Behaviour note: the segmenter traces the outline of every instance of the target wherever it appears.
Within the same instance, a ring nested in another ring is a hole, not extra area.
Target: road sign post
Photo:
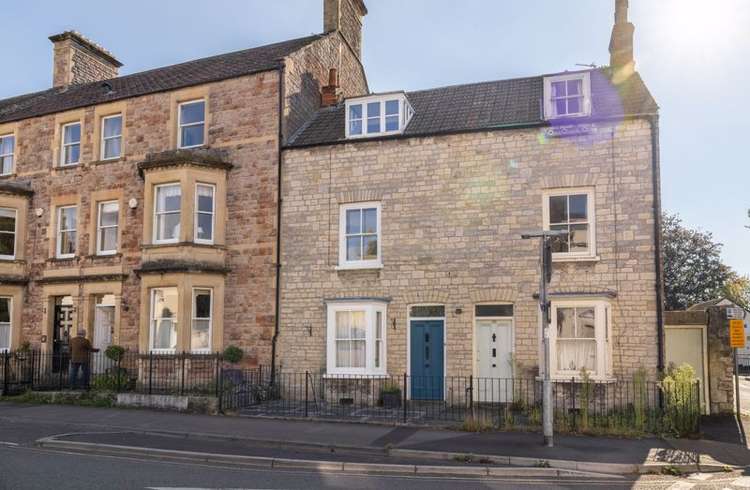
[[[741,415],[740,394],[739,385],[739,373],[738,350],[740,348],[744,348],[746,339],[744,328],[744,320],[740,319],[729,319],[729,339],[730,345],[733,349],[734,358],[735,396],[736,413],[738,417]]]

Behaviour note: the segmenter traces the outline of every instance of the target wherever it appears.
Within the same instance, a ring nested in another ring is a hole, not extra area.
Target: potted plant
[[[222,359],[231,365],[236,365],[244,358],[244,352],[238,346],[230,345],[225,348]],[[228,369],[224,369],[224,379],[234,384],[239,384],[242,380],[242,371],[236,367],[232,367]]]
[[[400,386],[391,382],[388,382],[382,386],[380,392],[380,397],[384,408],[397,408],[401,407],[402,392]]]

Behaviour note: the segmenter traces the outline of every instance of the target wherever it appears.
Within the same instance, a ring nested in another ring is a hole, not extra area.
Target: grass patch
[[[98,391],[82,392],[41,392],[27,391],[19,395],[13,396],[4,396],[0,398],[3,401],[26,404],[48,404],[71,405],[94,407],[102,407],[107,408],[115,406],[116,397],[115,393]]]

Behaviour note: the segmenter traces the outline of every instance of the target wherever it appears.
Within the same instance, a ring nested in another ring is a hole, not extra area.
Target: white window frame
[[[153,223],[152,238],[154,244],[168,244],[179,243],[182,230],[183,199],[181,182],[167,182],[169,183],[156,184],[153,188],[153,206],[152,217]],[[179,208],[180,224],[179,233],[175,238],[163,239],[158,239],[158,215],[175,214],[175,211],[165,212],[158,213],[158,193],[160,188],[164,188],[166,187],[176,187],[180,189],[180,210]]]
[[[78,205],[64,205],[57,207],[56,224],[56,257],[62,259],[71,258],[75,257],[78,251],[78,217],[77,213],[78,209]],[[62,219],[63,210],[71,208],[75,210],[76,218],[76,228],[62,229]],[[62,237],[63,233],[69,233],[71,232],[75,233],[75,249],[74,253],[62,253]]]
[[[387,135],[398,134],[402,133],[408,124],[414,113],[414,111],[408,100],[403,92],[399,93],[393,93],[347,99],[345,103],[345,133],[347,139],[363,138]],[[398,101],[399,107],[398,120],[399,118],[399,127],[395,130],[386,131],[386,102],[395,100]],[[367,105],[375,102],[380,102],[380,131],[376,132],[368,132],[367,127],[367,122],[369,118],[367,109]],[[361,119],[353,119],[362,123],[362,130],[360,134],[353,134],[350,132],[352,119],[350,119],[350,106],[361,105],[362,111],[362,115]]]
[[[340,376],[385,376],[387,372],[387,303],[376,301],[333,301],[327,303],[327,375]],[[365,368],[336,367],[336,312],[348,312],[365,311]],[[378,311],[382,316],[381,363],[380,367],[375,367],[376,324]]]
[[[115,160],[121,158],[123,149],[122,144],[122,137],[123,123],[124,121],[121,113],[105,116],[101,118],[101,138],[100,147],[101,145],[100,156],[101,160]],[[105,137],[105,122],[110,119],[114,119],[115,118],[120,118],[121,122],[120,128],[120,132],[118,135],[107,137]],[[115,156],[106,157],[105,151],[106,149],[106,141],[116,139],[120,139],[120,153]]]
[[[83,128],[80,121],[73,121],[75,122],[66,123],[61,125],[61,130],[60,137],[61,143],[59,163],[59,167],[71,167],[80,164],[81,158],[81,142],[83,138]],[[69,143],[65,142],[65,129],[69,127],[79,125],[79,139],[77,142]],[[73,162],[66,162],[65,159],[66,153],[65,151],[67,147],[75,146],[78,145],[79,149],[78,160]]]
[[[552,378],[561,380],[580,379],[581,375],[580,371],[562,370],[557,370],[557,308],[576,308],[580,309],[593,308],[595,312],[595,335],[594,340],[596,344],[596,371],[588,374],[595,380],[607,380],[611,378],[611,366],[612,308],[609,301],[602,299],[572,299],[568,300],[552,300],[550,310],[551,320],[549,333],[550,337],[550,366]]]
[[[560,118],[568,118],[585,117],[591,115],[591,93],[590,72],[578,72],[544,77],[544,105],[545,119],[549,120]],[[573,114],[556,115],[556,109],[552,96],[552,84],[558,82],[566,82],[572,80],[582,80],[581,86],[582,96],[581,112]]]
[[[8,346],[4,347],[0,346],[0,353],[6,353],[11,351],[13,332],[13,300],[12,296],[0,296],[0,299],[6,299],[8,302],[9,322],[7,322],[8,330]],[[0,325],[6,324],[6,322],[0,322]]]
[[[13,236],[13,255],[0,255],[0,260],[15,260],[18,243],[17,244],[18,224],[18,213],[17,209],[11,208],[2,207],[0,209],[14,212],[14,231],[12,232]],[[11,234],[11,232],[5,231],[0,230],[0,234]]]
[[[212,349],[211,349],[213,337],[213,326],[214,304],[214,290],[210,287],[199,287],[197,286],[192,288],[192,300],[190,332],[190,346],[191,352],[198,353],[210,353]],[[208,337],[208,348],[202,349],[192,349],[192,341],[193,325],[196,320],[208,320],[209,324]],[[196,316],[197,307],[196,302],[196,292],[208,291],[210,299],[209,312],[209,317],[205,318]]]
[[[15,153],[16,141],[14,132],[8,134],[0,135],[0,148],[2,148],[2,140],[9,138],[13,140],[13,150],[9,153],[0,153],[0,175],[12,175],[15,170]],[[9,172],[2,173],[2,161],[6,158],[10,158],[11,164]]]
[[[109,201],[102,201],[97,203],[97,215],[96,238],[96,255],[113,255],[117,253],[119,248],[119,229],[120,205],[118,200],[111,200]],[[114,225],[102,225],[102,209],[106,204],[117,204],[117,223]],[[114,228],[117,236],[115,249],[111,250],[106,250],[102,249],[101,230],[106,229]]]
[[[194,232],[194,242],[202,244],[213,244],[215,239],[215,226],[216,204],[216,185],[208,183],[198,182],[195,187]],[[198,190],[201,187],[211,188],[212,192],[212,211],[210,212],[200,211],[198,204],[199,195]],[[211,215],[211,238],[207,240],[207,239],[198,239],[198,225],[199,221],[198,218],[200,214]]]
[[[162,287],[155,287],[150,289],[149,333],[149,351],[155,353],[174,353],[177,348],[155,348],[154,345],[157,321],[162,320],[163,317],[155,318],[155,305],[156,291],[172,289],[177,292],[177,300],[178,310],[172,318],[173,320],[176,338],[178,339],[176,345],[179,344],[179,315],[180,303],[181,301],[179,288],[175,286],[166,286]]]
[[[201,98],[182,102],[178,104],[177,111],[177,116],[178,122],[177,133],[178,149],[184,149],[195,148],[203,146],[206,144],[206,102],[205,98]],[[203,120],[199,122],[190,123],[182,125],[181,110],[183,106],[190,105],[197,103],[203,103],[204,111]],[[198,126],[196,125],[203,125],[203,141],[199,144],[187,146],[183,146],[182,141],[182,127]]]
[[[377,201],[371,202],[361,202],[344,204],[340,205],[339,228],[339,263],[337,269],[373,269],[382,268],[382,251],[381,202]],[[365,209],[371,209],[376,208],[377,224],[377,255],[376,259],[364,260],[347,260],[346,229],[346,215],[348,210]]]
[[[577,195],[584,194],[587,196],[587,209],[588,239],[589,246],[587,251],[577,252],[558,252],[552,254],[553,260],[558,261],[596,259],[596,217],[595,188],[586,187],[584,188],[567,188],[551,189],[543,191],[543,230],[550,230],[550,197]]]

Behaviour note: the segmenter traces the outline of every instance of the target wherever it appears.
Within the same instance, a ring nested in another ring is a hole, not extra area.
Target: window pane
[[[575,80],[569,80],[567,83],[567,94],[568,96],[581,94],[581,89],[582,79],[577,79]]]
[[[157,197],[156,202],[157,208],[157,212],[176,211],[180,211],[181,201],[181,190],[179,185],[172,185],[168,186],[157,187]]]
[[[117,202],[109,202],[105,203],[102,203],[100,207],[100,222],[101,226],[112,226],[118,224],[118,218],[119,206]]]
[[[121,137],[116,138],[108,139],[104,141],[104,153],[103,157],[106,159],[119,157],[121,153]]]
[[[152,313],[152,318],[176,318],[178,313],[178,294],[176,288],[165,288],[154,290],[154,310]]]
[[[64,164],[73,164],[79,162],[80,146],[77,144],[69,146],[66,146],[64,150],[64,158],[63,160]]]
[[[336,339],[349,339],[349,326],[351,323],[351,316],[352,312],[346,311],[336,311]]]
[[[368,235],[362,237],[363,243],[363,259],[368,260],[373,260],[377,259],[377,247],[378,249],[377,236],[375,235]]]
[[[568,220],[568,209],[567,196],[549,196],[549,221],[551,224],[558,223],[566,223]]]
[[[0,298],[0,323],[10,323],[10,298]]]
[[[553,237],[551,240],[551,248],[553,253],[567,253],[569,250],[569,245],[568,243],[569,239],[569,235],[563,235],[561,236]],[[553,225],[549,227],[552,231],[556,231],[560,230],[564,231],[568,231],[568,225]]]
[[[7,136],[0,139],[0,155],[6,155],[14,153],[14,148],[15,136]]]
[[[362,107],[361,103],[356,105],[351,105],[349,108],[349,116],[350,120],[355,119],[361,119],[362,117]]]
[[[0,255],[7,256],[15,256],[15,234],[7,233],[0,233]]]
[[[376,118],[368,118],[367,123],[367,129],[368,133],[376,133],[381,131],[380,128],[380,118],[378,117]]]
[[[419,318],[430,317],[436,317],[440,318],[445,316],[445,307],[441,305],[431,305],[429,306],[412,306],[410,310],[410,316]]]
[[[171,213],[169,214],[165,214],[157,215],[157,240],[163,240],[176,239],[179,237],[180,223],[180,213]]]
[[[195,123],[204,121],[204,111],[205,103],[201,101],[180,105],[180,124],[183,125]]]
[[[353,237],[348,237],[346,240],[346,244],[347,250],[346,255],[347,261],[362,260],[362,237],[358,236]]]
[[[211,318],[211,292],[208,290],[195,290],[195,307],[194,318]]]
[[[336,367],[351,367],[350,352],[350,341],[346,340],[344,341],[336,341]]]
[[[117,249],[117,230],[116,226],[111,228],[104,228],[100,230],[100,251],[113,251]]]
[[[15,221],[16,215],[15,210],[12,209],[0,208],[0,231],[15,232]]]
[[[191,338],[191,350],[206,350],[210,349],[210,320],[200,320],[196,319],[192,321]]]
[[[76,212],[77,208],[73,207],[69,207],[67,208],[62,208],[60,212],[60,217],[59,230],[71,230],[76,228]]]
[[[565,82],[554,82],[551,84],[552,92],[552,97],[558,97],[565,96],[566,94],[565,86]]]
[[[107,138],[121,135],[122,125],[122,119],[119,115],[118,117],[111,117],[103,119],[103,137]]]
[[[557,334],[558,338],[575,338],[575,308],[557,308]]]
[[[212,240],[212,225],[213,217],[211,214],[199,213],[197,216],[197,224],[196,235],[197,239],[204,240]]]
[[[595,338],[595,312],[594,308],[579,308],[576,310],[578,315],[577,322],[577,338]]]
[[[588,250],[588,224],[572,224],[570,227],[570,252],[582,252]]]
[[[72,231],[68,231],[61,234],[60,253],[64,255],[71,254],[75,254],[75,250],[76,232]]]
[[[380,115],[380,102],[372,102],[367,104],[367,116],[368,118],[379,117]]]
[[[363,340],[351,341],[351,367],[356,368],[365,368],[366,366],[365,354],[366,342]]]
[[[181,146],[185,147],[201,145],[203,144],[204,132],[204,124],[199,124],[197,125],[189,126],[181,128]]]
[[[596,372],[596,342],[591,340],[566,340],[557,342],[557,370],[578,371],[584,368],[590,372]]]
[[[156,320],[156,326],[154,338],[154,343],[153,347],[156,349],[174,349],[176,346],[176,322],[170,319]]]
[[[388,116],[386,117],[385,126],[385,130],[388,131],[397,131],[399,128],[399,117],[397,116]]]
[[[73,125],[68,125],[64,127],[64,143],[68,144],[71,143],[80,143],[80,136],[81,132],[80,124],[71,124]]]
[[[377,233],[377,209],[375,208],[362,209],[363,219],[363,228],[362,233]]]
[[[0,174],[8,174],[12,172],[13,168],[13,156],[7,156],[3,157],[0,157]]]
[[[580,195],[571,195],[569,201],[570,205],[569,214],[569,218],[571,222],[580,221],[587,221],[587,194],[582,194]]]
[[[352,209],[346,211],[346,234],[355,234],[361,232],[361,209]]]
[[[568,99],[568,103],[567,114],[576,114],[582,112],[581,108],[582,100],[580,97],[577,97]]]
[[[555,101],[555,113],[558,115],[563,115],[567,114],[567,110],[566,101],[565,99],[558,99],[556,100]]]
[[[396,115],[396,117],[399,113],[399,101],[397,100],[390,100],[385,102],[385,114],[388,115]]]
[[[211,186],[201,185],[197,185],[198,203],[198,210],[205,212],[213,212],[214,206],[214,188]]]
[[[362,134],[362,123],[361,119],[356,121],[350,121],[350,129],[349,131],[351,135],[357,135]]]
[[[475,316],[480,317],[513,317],[513,305],[509,304],[501,304],[499,305],[476,305],[475,310]]]

